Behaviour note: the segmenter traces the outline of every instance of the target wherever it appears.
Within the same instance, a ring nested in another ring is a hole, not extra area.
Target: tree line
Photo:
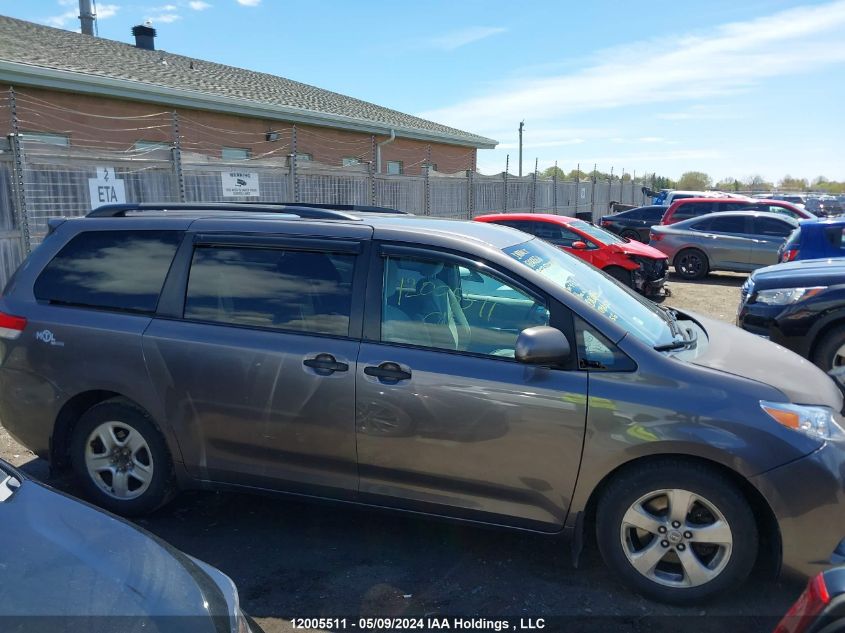
[[[706,172],[690,171],[682,174],[677,180],[654,174],[643,177],[652,189],[668,188],[686,190],[756,191],[767,191],[824,192],[832,194],[845,194],[845,181],[831,180],[821,175],[811,180],[786,175],[776,182],[769,182],[759,175],[742,178],[728,177],[715,181]],[[575,169],[568,172],[553,166],[541,172],[542,176],[549,178],[556,177],[562,180],[590,180],[605,181],[611,179],[631,180],[631,174],[626,172],[620,176],[597,170],[586,171]]]

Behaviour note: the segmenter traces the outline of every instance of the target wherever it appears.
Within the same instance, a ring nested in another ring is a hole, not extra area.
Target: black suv
[[[765,337],[805,357],[827,372],[845,373],[845,258],[792,261],[755,270],[742,286],[740,303],[737,314],[737,325],[751,332]]]

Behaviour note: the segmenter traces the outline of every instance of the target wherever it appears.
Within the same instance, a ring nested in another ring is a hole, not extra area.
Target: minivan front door
[[[518,333],[528,327],[550,323],[565,330],[572,317],[559,305],[550,301],[491,269],[438,252],[387,246],[382,254],[373,255],[368,288],[365,334],[358,360],[356,425],[361,498],[375,503],[472,519],[556,531],[564,522],[578,472],[586,419],[587,374],[582,372],[521,364],[513,358]]]
[[[189,276],[183,283],[184,308],[180,316],[156,317],[144,334],[144,350],[152,380],[162,396],[168,422],[174,428],[188,473],[198,479],[321,495],[354,497],[357,484],[354,421],[355,364],[360,342],[360,301],[353,301],[354,292],[365,279],[356,277],[359,243],[312,244],[316,241],[290,239],[277,244],[210,237],[191,246]]]

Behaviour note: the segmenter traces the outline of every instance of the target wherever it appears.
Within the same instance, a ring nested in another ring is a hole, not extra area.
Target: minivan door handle
[[[313,369],[320,375],[329,375],[335,372],[347,372],[349,368],[348,364],[337,361],[334,356],[328,353],[321,353],[312,358],[303,360],[303,365]]]
[[[363,369],[366,375],[382,379],[388,381],[399,382],[397,381],[410,379],[412,375],[410,371],[405,371],[396,362],[384,362],[376,366],[368,366]]]

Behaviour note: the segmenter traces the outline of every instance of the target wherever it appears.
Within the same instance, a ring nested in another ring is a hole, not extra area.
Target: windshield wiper
[[[655,350],[660,352],[665,351],[669,351],[687,348],[692,348],[696,347],[698,335],[692,328],[686,328],[687,338],[683,338],[683,333],[681,332],[682,338],[663,345],[654,346]]]
[[[659,311],[660,316],[665,320],[669,327],[672,335],[675,336],[682,334],[679,327],[677,324],[678,319],[677,312],[670,308],[655,304]]]

